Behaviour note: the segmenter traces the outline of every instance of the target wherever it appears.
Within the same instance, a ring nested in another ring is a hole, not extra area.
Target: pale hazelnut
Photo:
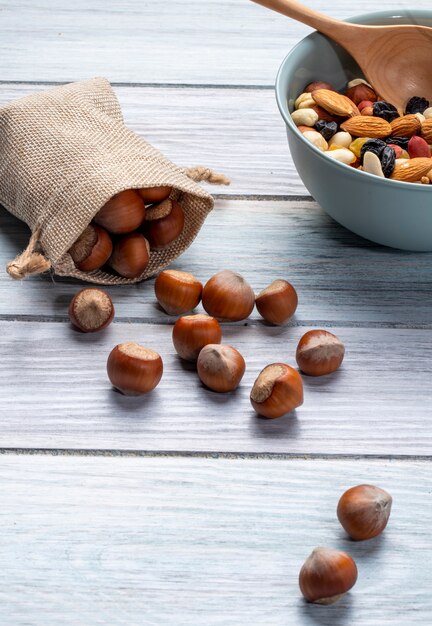
[[[236,389],[240,383],[245,371],[245,362],[243,357],[238,350],[229,345],[215,344],[208,344],[202,348],[199,354],[197,362],[197,369],[198,375],[203,384],[214,391],[223,393],[232,391]]]
[[[296,356],[297,363],[301,371],[306,374],[313,376],[319,376],[328,374],[333,372],[339,368],[343,360],[345,351],[344,345],[337,336],[325,330],[313,330],[304,334],[300,340],[297,347]]]

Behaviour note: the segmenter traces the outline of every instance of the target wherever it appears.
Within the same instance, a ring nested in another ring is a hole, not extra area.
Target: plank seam
[[[94,456],[105,457],[109,456],[126,457],[140,457],[157,458],[161,457],[174,458],[230,459],[245,460],[249,459],[286,460],[326,460],[333,461],[360,460],[399,461],[411,461],[432,462],[432,455],[392,454],[344,454],[310,453],[305,454],[293,453],[256,452],[187,451],[177,451],[114,449],[110,449],[34,448],[23,448],[5,447],[0,449],[0,455],[20,455],[27,456],[36,455],[59,456]]]
[[[158,88],[162,89],[166,88],[181,89],[208,89],[231,90],[274,90],[274,84],[265,85],[263,84],[240,84],[234,83],[230,84],[208,83],[178,83],[138,82],[119,82],[113,81],[109,83],[114,87],[139,88]],[[30,80],[0,80],[0,85],[11,85],[24,86],[28,85],[37,86],[58,86],[66,84],[73,81]]]
[[[361,322],[341,320],[298,320],[292,321],[284,327],[286,328],[295,327],[304,327],[308,326],[315,327],[325,326],[331,328],[354,328],[377,329],[412,330],[428,330],[432,329],[432,323],[419,324],[411,325],[406,323],[366,321]],[[50,315],[14,314],[0,314],[0,322],[23,323],[69,323],[68,315],[48,316]],[[119,317],[114,320],[113,324],[142,324],[166,326],[172,326],[177,318],[153,318]],[[235,323],[224,322],[222,327],[229,328],[238,328],[244,326],[264,326],[273,327],[258,319],[251,319],[251,320]]]

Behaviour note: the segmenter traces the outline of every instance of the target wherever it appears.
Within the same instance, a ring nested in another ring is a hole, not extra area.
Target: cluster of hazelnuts
[[[248,318],[255,305],[263,318],[272,324],[282,324],[291,318],[297,308],[298,298],[295,288],[286,280],[275,280],[256,296],[248,283],[240,274],[227,270],[216,273],[204,286],[192,274],[175,270],[165,270],[158,275],[155,282],[155,292],[158,302],[169,315],[180,315],[192,310],[201,302],[207,314],[182,315],[174,324],[172,337],[175,350],[181,358],[196,363],[199,378],[209,388],[217,392],[230,392],[237,388],[241,381],[246,367],[243,356],[232,346],[221,344],[222,336],[220,321],[238,321]],[[163,364],[161,356],[155,351],[132,342],[117,345],[109,356],[107,366],[108,376],[114,387],[126,395],[144,394],[154,389],[162,378]],[[303,382],[298,370],[285,363],[278,362],[267,365],[258,376],[251,390],[250,398],[253,408],[263,417],[276,418],[292,411],[303,403]],[[312,330],[303,335],[297,347],[296,358],[300,370],[307,375],[318,376],[328,374],[339,368],[344,357],[344,344],[333,334],[324,330]],[[69,310],[71,320],[75,326],[87,332],[93,332],[106,327],[113,320],[114,308],[110,297],[100,289],[88,288],[80,291],[72,300]]]
[[[175,270],[165,270],[158,275],[155,282],[155,294],[160,305],[170,315],[180,316],[174,324],[172,337],[175,350],[181,358],[196,363],[198,375],[205,386],[217,392],[229,392],[237,388],[245,372],[245,362],[240,352],[232,346],[221,344],[222,336],[220,321],[241,321],[250,315],[255,305],[263,318],[271,324],[282,324],[291,318],[297,307],[298,300],[296,290],[286,280],[275,280],[255,297],[253,290],[241,275],[228,270],[217,273],[203,286],[192,274]],[[315,549],[303,565],[299,578],[301,592],[308,601],[323,604],[331,604],[352,588],[357,579],[357,567],[351,556],[341,551],[321,547]],[[148,393],[158,385],[164,372],[162,358],[157,352],[133,342],[116,345],[108,357],[107,372],[112,385],[126,395],[136,395]],[[390,514],[392,499],[387,492],[371,485],[360,485],[347,490],[338,502],[337,513],[340,522],[353,540],[364,540],[377,536],[384,530]],[[272,363],[262,370],[252,387],[250,398],[253,408],[261,415],[268,418],[280,417],[303,403],[303,388],[302,379],[298,371],[285,363]],[[314,330],[306,333],[299,342],[296,353],[297,364],[303,373],[313,376],[329,374],[339,368],[344,356],[344,345],[335,335],[324,330]],[[78,292],[71,301],[69,311],[71,322],[83,332],[96,332],[108,326],[114,318],[114,309],[111,297],[99,288],[85,288]],[[201,302],[207,314],[182,315],[193,310]]]
[[[301,568],[299,579],[300,590],[305,598],[310,602],[327,605],[335,602],[355,585],[358,573],[356,564],[353,558],[345,552],[328,548],[316,547]],[[341,497],[337,506],[337,516],[341,524],[350,537],[356,541],[367,540],[375,537],[382,533],[386,526],[391,512],[392,498],[390,494],[384,490],[373,485],[363,484],[348,489]]]
[[[77,268],[85,272],[96,271],[104,266],[123,277],[132,279],[141,275],[149,264],[151,250],[166,247],[179,237],[184,227],[184,213],[181,205],[169,197],[173,188],[166,186],[132,190],[125,190],[112,197],[99,211],[92,222],[84,231],[70,249],[69,253]]]

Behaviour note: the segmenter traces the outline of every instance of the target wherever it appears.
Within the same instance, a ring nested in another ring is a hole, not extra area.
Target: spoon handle
[[[251,0],[258,4],[301,22],[321,32],[342,45],[348,41],[352,32],[356,25],[344,22],[327,16],[311,9],[294,0]]]

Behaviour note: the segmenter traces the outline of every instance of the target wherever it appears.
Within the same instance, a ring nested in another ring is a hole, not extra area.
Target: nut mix
[[[428,184],[432,183],[432,108],[426,97],[414,96],[407,102],[403,111],[398,109],[391,103],[381,100],[375,90],[361,77],[348,83],[344,93],[337,92],[332,85],[319,81],[308,84],[294,102],[295,109],[291,115],[295,124],[304,137],[330,158],[368,173],[398,181]]]

